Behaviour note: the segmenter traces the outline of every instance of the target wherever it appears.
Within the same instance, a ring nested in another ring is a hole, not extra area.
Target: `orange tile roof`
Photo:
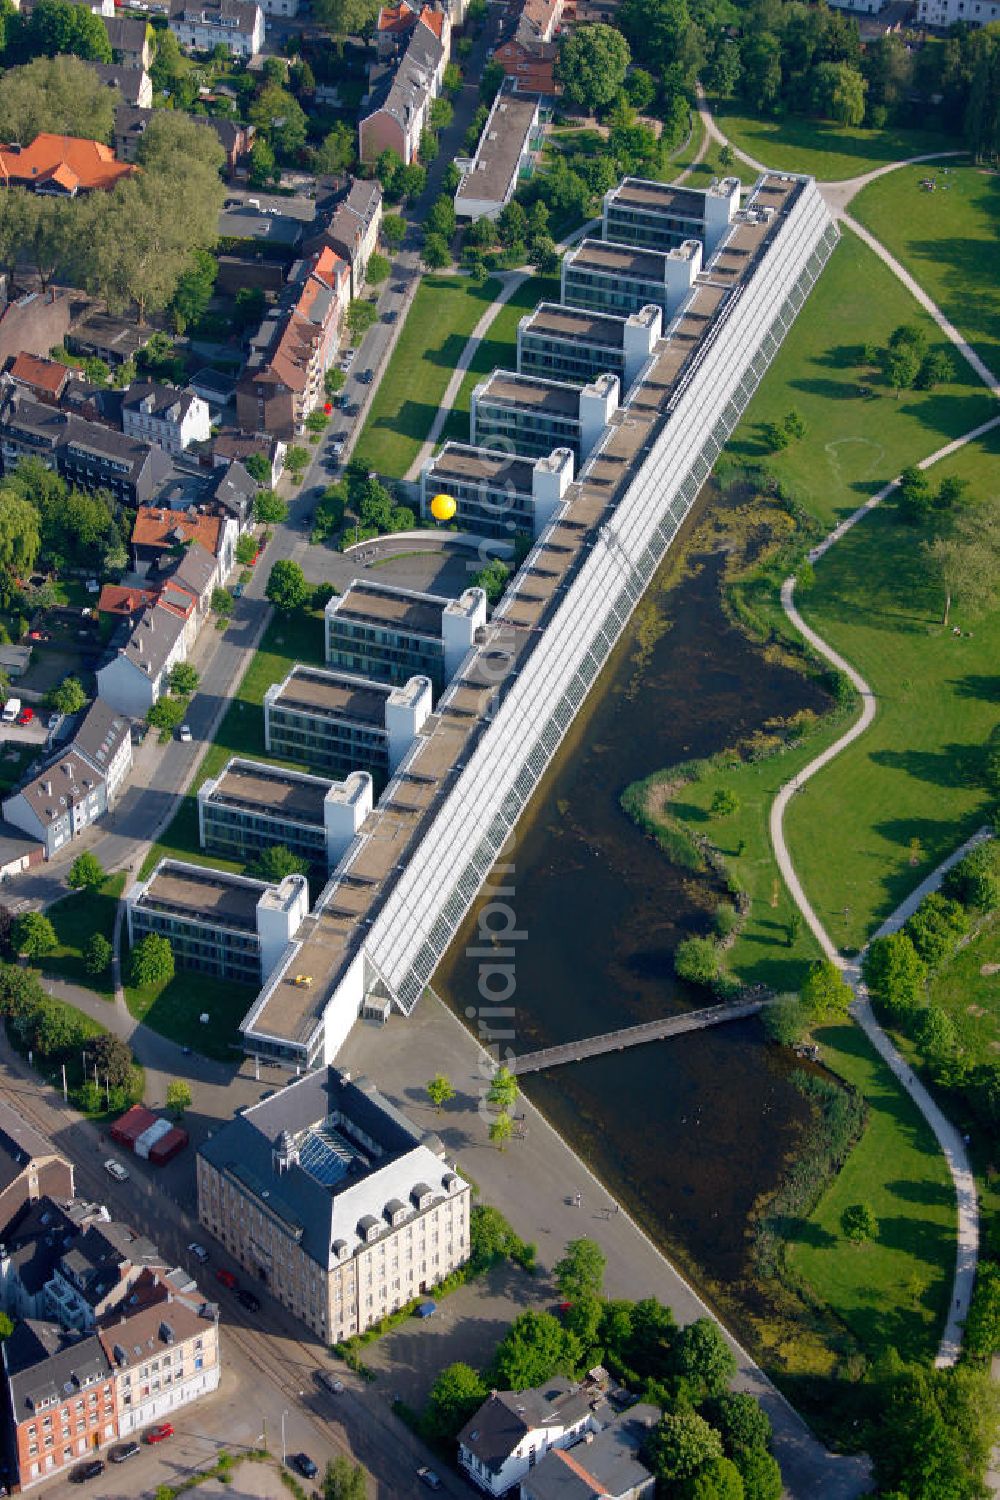
[[[9,372],[12,378],[57,397],[69,376],[69,372],[66,366],[56,361],[21,351],[15,358]]]
[[[326,246],[319,252],[311,273],[318,278],[332,290],[337,290],[337,284],[350,274],[347,262],[330,247]]]
[[[140,506],[137,512],[131,540],[136,545],[167,549],[179,542],[197,541],[214,556],[217,552],[221,534],[221,521],[218,516],[199,513],[192,516],[185,512],[150,506]]]
[[[405,0],[401,0],[400,4],[383,6],[379,14],[377,25],[377,30],[384,33],[405,31],[414,25],[417,19],[416,9]]]
[[[442,11],[434,9],[428,5],[424,5],[420,15],[420,22],[429,28],[438,39],[442,41],[443,31],[444,15]]]
[[[0,180],[4,185],[19,184],[36,187],[53,182],[68,193],[113,188],[119,180],[139,170],[134,165],[117,161],[111,148],[98,141],[48,133],[40,133],[26,149],[0,145]]]
[[[126,616],[136,613],[146,605],[154,602],[157,596],[157,591],[106,583],[102,588],[97,605],[97,612]]]

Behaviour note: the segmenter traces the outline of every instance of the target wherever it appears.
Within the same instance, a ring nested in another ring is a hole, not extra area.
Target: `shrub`
[[[718,950],[714,942],[707,938],[691,937],[681,942],[676,949],[674,957],[674,968],[679,977],[691,983],[710,987],[719,978],[720,960]]]

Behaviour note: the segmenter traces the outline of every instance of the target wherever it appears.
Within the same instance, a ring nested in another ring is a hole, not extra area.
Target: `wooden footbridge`
[[[775,996],[744,1001],[720,1003],[709,1007],[628,1027],[576,1041],[542,1049],[519,1056],[508,1065],[513,1073],[520,1075],[586,1059],[744,1018],[758,1013],[774,1001]]]

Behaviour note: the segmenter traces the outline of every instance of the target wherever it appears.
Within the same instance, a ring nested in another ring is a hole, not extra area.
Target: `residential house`
[[[46,859],[51,857],[111,809],[132,765],[130,725],[114,712],[114,704],[99,699],[93,703],[69,747],[59,753],[41,772],[3,800],[3,815],[7,821],[43,844]]]
[[[252,528],[254,517],[254,502],[260,487],[238,460],[234,460],[218,472],[214,470],[207,492],[212,503],[235,521],[238,532],[242,533]]]
[[[225,173],[230,180],[234,177],[238,168],[248,156],[253,144],[256,133],[256,126],[236,120],[222,117],[209,117],[207,122],[215,132],[226,155]],[[295,12],[272,12],[270,8],[271,4],[297,6],[298,0],[268,0],[264,7],[270,13],[286,13],[291,14]]]
[[[520,1482],[520,1500],[593,1500],[596,1495],[603,1500],[643,1500],[656,1494],[656,1479],[641,1460],[642,1450],[660,1416],[660,1409],[650,1404],[637,1404],[613,1415],[606,1425],[596,1434],[588,1432],[570,1447],[552,1446]]]
[[[114,122],[114,148],[119,160],[134,162],[138,146],[155,111],[149,106],[138,106],[132,99],[128,99],[116,110]],[[214,131],[226,153],[226,175],[232,177],[237,167],[251,147],[256,127],[229,119],[204,116],[191,118],[206,128]]]
[[[22,1218],[27,1207],[45,1195],[72,1198],[74,1191],[74,1168],[44,1136],[25,1120],[8,1101],[0,1099],[0,1238],[6,1240],[10,1228]]]
[[[158,601],[142,611],[126,644],[111,661],[102,666],[96,674],[99,695],[120,712],[136,719],[143,718],[164,691],[171,666],[186,659],[189,614],[182,614],[167,604]]]
[[[179,556],[182,548],[197,542],[218,562],[219,580],[226,578],[233,567],[237,528],[231,516],[211,513],[203,507],[185,511],[172,510],[162,506],[143,506],[137,510],[131,541],[132,558],[135,571],[143,577],[166,568],[172,558]]]
[[[211,424],[208,404],[189,389],[180,390],[151,382],[135,382],[124,394],[122,404],[123,429],[126,435],[155,443],[167,452],[178,455],[194,442],[208,441]]]
[[[325,228],[306,243],[306,248],[312,252],[328,245],[350,267],[352,297],[359,297],[364,286],[366,267],[371,256],[376,250],[382,217],[383,197],[381,185],[377,180],[356,179],[345,195],[336,200]]]
[[[141,331],[135,323],[97,312],[91,312],[82,320],[73,324],[65,341],[67,349],[72,353],[84,357],[98,357],[113,369],[133,359],[146,345],[154,331],[150,326]]]
[[[169,1268],[155,1245],[128,1225],[108,1219],[91,1222],[81,1229],[63,1249],[55,1264],[45,1293],[50,1315],[64,1328],[92,1331],[106,1313],[125,1299],[143,1274],[151,1269],[165,1273]]]
[[[51,287],[44,292],[31,291],[8,296],[5,277],[0,277],[0,369],[22,352],[43,357],[53,348],[62,345],[70,328],[72,301],[71,294],[67,289]]]
[[[125,898],[130,946],[151,934],[168,937],[178,966],[259,987],[267,979],[309,912],[309,887],[304,875],[291,874],[274,884],[178,860],[161,859],[147,880],[134,885]]]
[[[287,299],[268,315],[252,342],[251,354],[237,387],[237,418],[242,429],[251,432],[266,432],[289,440],[302,430],[306,417],[324,397],[323,377],[333,361],[350,295],[350,275],[347,263],[327,246],[312,259],[303,278],[291,284]]]
[[[266,462],[269,472],[265,482],[271,486],[276,485],[283,470],[287,443],[282,439],[263,432],[243,432],[231,429],[223,429],[212,441],[211,451],[215,468],[225,467],[237,460],[245,467],[248,460],[258,456]]]
[[[133,1309],[125,1302],[105,1315],[97,1334],[114,1374],[119,1437],[130,1438],[152,1424],[170,1418],[181,1408],[218,1388],[221,1373],[217,1306],[199,1298],[175,1295],[159,1280],[154,1287],[163,1295]]]
[[[1000,0],[919,0],[917,17],[920,24],[943,29],[962,22],[973,27],[979,27],[1000,20]],[[856,8],[876,14],[888,0],[860,0]],[[843,0],[834,0],[834,3],[843,3]]]
[[[271,1097],[243,1110],[202,1144],[197,1158],[198,1219],[254,1277],[327,1345],[364,1331],[415,1297],[430,1291],[469,1258],[470,1185],[447,1165],[441,1140],[420,1130],[365,1078],[354,1078],[326,1066],[290,1082]]]
[[[458,1435],[458,1463],[476,1485],[491,1496],[503,1496],[519,1484],[552,1447],[567,1448],[588,1432],[598,1432],[611,1413],[596,1387],[588,1382],[582,1383],[557,1375],[539,1388],[517,1391],[494,1391],[473,1415]]]
[[[171,472],[168,458],[158,447],[127,436],[108,427],[39,402],[15,385],[0,397],[0,461],[7,474],[25,457],[36,457],[72,484],[87,490],[108,489],[119,502],[129,506],[142,505],[156,494]]]
[[[68,1249],[80,1230],[93,1222],[110,1219],[107,1209],[97,1204],[44,1195],[26,1208],[16,1222],[5,1230],[0,1245],[0,1303],[12,1319],[51,1317],[46,1291],[60,1256]]]
[[[37,135],[30,145],[0,145],[0,183],[3,187],[20,186],[45,195],[61,197],[73,197],[90,191],[109,190],[135,170],[130,164],[117,161],[111,148],[98,141],[44,132]]]
[[[493,60],[501,65],[515,93],[533,95],[551,99],[561,93],[561,86],[555,81],[554,70],[559,50],[557,41],[545,42],[533,39],[522,40],[516,31],[494,49]]]
[[[96,76],[108,87],[117,90],[124,106],[151,110],[153,99],[153,89],[151,77],[144,67],[136,68],[117,63],[106,64],[90,61],[89,66]],[[115,142],[116,153],[123,160],[131,160],[120,155]],[[113,16],[114,0],[111,0]]]
[[[154,49],[147,23],[142,17],[115,14],[104,20],[112,53],[113,62],[119,66],[148,72],[153,60]]]
[[[414,26],[398,61],[389,62],[373,72],[368,98],[359,121],[359,154],[363,160],[374,160],[386,149],[393,149],[408,166],[418,155],[420,136],[427,123],[431,101],[438,95],[449,52],[449,22],[443,12],[424,7],[418,24]]]
[[[108,804],[114,805],[120,789],[128,777],[132,764],[132,742],[129,724],[107,703],[98,697],[90,705],[73,738],[72,745],[74,750],[105,778]]]
[[[23,388],[36,400],[52,405],[58,405],[71,375],[69,367],[58,361],[20,351],[15,357],[4,378]]]
[[[265,31],[264,15],[260,5],[251,0],[170,0],[169,27],[181,46],[200,52],[210,52],[218,45],[224,45],[233,56],[249,59],[257,55],[263,47]]]
[[[109,1444],[117,1435],[117,1411],[112,1367],[96,1334],[81,1338],[63,1331],[56,1322],[25,1318],[2,1345],[18,1485],[22,1491],[65,1470]]]

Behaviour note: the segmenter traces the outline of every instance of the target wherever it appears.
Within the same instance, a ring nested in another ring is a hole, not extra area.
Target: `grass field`
[[[724,104],[714,113],[718,126],[734,145],[768,167],[813,175],[821,181],[843,180],[863,174],[888,163],[932,152],[960,150],[961,141],[935,133],[889,127],[878,130],[869,130],[794,116],[786,116],[780,119],[763,119],[730,111]]]
[[[470,333],[501,287],[495,278],[478,287],[467,276],[425,276],[417,291],[389,364],[381,379],[354,452],[355,459],[389,477],[402,478],[417,455],[429,431],[450,378]]]
[[[179,967],[173,978],[164,984],[139,987],[124,985],[126,1003],[131,1015],[165,1037],[181,1045],[188,1045],[200,1054],[222,1061],[232,1061],[239,1043],[238,1026],[258,992],[257,988]],[[123,944],[123,974],[128,974],[127,944]],[[211,1017],[208,1024],[200,1022],[202,1013]]]
[[[973,1063],[995,1062],[1000,1045],[1000,916],[994,915],[958,953],[937,971],[930,982],[928,997],[930,1002],[946,1010],[954,1022],[962,1048],[968,1053]]]
[[[161,857],[176,857],[240,873],[246,865],[200,851],[196,791],[205,780],[219,773],[231,755],[246,755],[278,765],[290,765],[266,753],[264,746],[263,696],[269,686],[282,680],[293,664],[324,665],[323,612],[309,610],[286,617],[275,614],[231,702],[212,745],[207,748],[194,779],[160,841],[151,848],[141,868],[140,877],[145,879]],[[310,769],[297,763],[291,769]]]
[[[935,1352],[949,1300],[954,1259],[956,1208],[947,1165],[926,1122],[856,1026],[843,1024],[817,1033],[827,1064],[863,1094],[871,1110],[864,1135],[808,1220],[789,1231],[787,1252],[790,1269],[846,1324],[870,1359],[892,1346],[905,1358],[929,1359]],[[848,1205],[869,1203],[879,1222],[878,1239],[857,1247],[842,1234],[841,1217]]]
[[[705,189],[715,177],[737,176],[744,185],[748,186],[754,183],[760,175],[756,169],[737,159],[729,168],[723,167],[719,160],[720,144],[712,140],[702,161],[693,165],[691,175],[687,184],[697,189]]]
[[[463,378],[458,395],[445,423],[441,436],[441,442],[451,440],[466,443],[470,440],[469,416],[472,392],[476,384],[495,368],[516,369],[517,328],[520,319],[542,301],[558,301],[560,293],[559,277],[533,276],[524,282],[501,309],[478,347],[468,370]]]
[[[933,347],[952,349],[890,271],[847,229],[727,449],[734,457],[765,463],[818,519],[831,526],[906,467],[997,414],[997,405],[963,361],[956,360],[956,383],[927,392],[906,392],[898,399],[883,386],[870,399],[858,395],[859,384],[870,378],[859,366],[864,342],[885,343],[894,328],[905,322],[924,328]],[[769,454],[762,427],[795,407],[808,426],[805,438],[782,453]]]
[[[903,168],[870,184],[852,203],[849,211],[875,235],[912,274],[996,374],[1000,368],[1000,174],[980,167],[964,166],[943,171],[926,167]],[[939,186],[934,192],[920,190],[920,180],[932,174]]]
[[[841,539],[816,568],[816,586],[798,601],[806,620],[865,676],[878,696],[878,713],[870,729],[808,784],[790,805],[785,827],[791,855],[818,915],[837,944],[857,948],[918,881],[984,820],[989,800],[979,774],[979,751],[997,720],[997,665],[1000,660],[1000,610],[971,622],[955,609],[951,618],[967,631],[959,638],[940,625],[943,597],[928,574],[914,529],[898,524],[891,508],[873,513]],[[947,472],[971,477],[970,496],[1000,495],[1000,436],[967,450],[948,461]],[[917,863],[911,864],[912,839],[920,839]]]
[[[124,873],[108,876],[99,890],[76,892],[53,904],[46,912],[54,927],[60,946],[43,960],[45,972],[89,989],[109,1000],[113,998],[110,969],[100,976],[93,976],[86,968],[83,955],[88,939],[99,932],[112,942],[117,905],[125,884]]]

